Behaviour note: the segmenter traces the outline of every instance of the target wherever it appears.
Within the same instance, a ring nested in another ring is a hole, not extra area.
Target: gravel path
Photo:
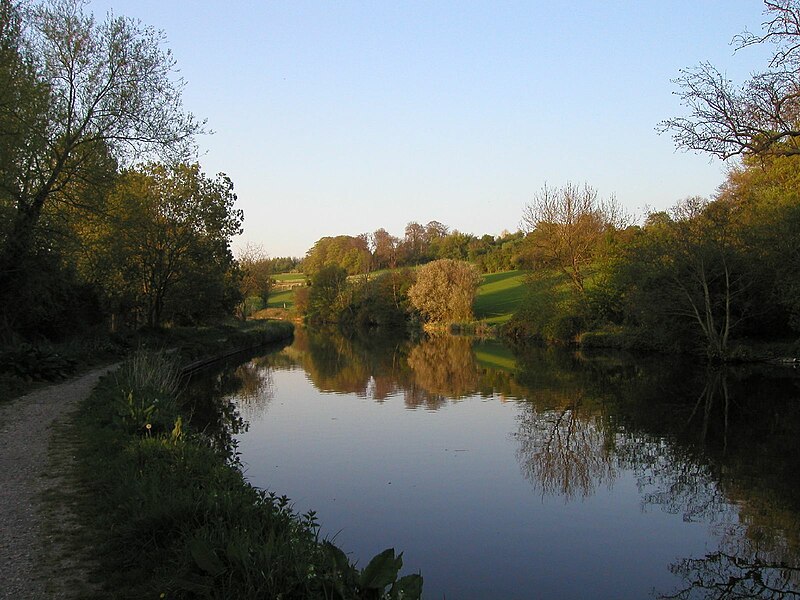
[[[89,394],[101,376],[114,368],[104,367],[67,382],[47,387],[7,403],[0,404],[0,600],[11,599],[20,600],[50,598],[64,598],[79,593],[83,571],[58,549],[62,547],[52,527],[43,527],[45,494],[60,489],[72,464],[68,444],[60,443],[54,449],[54,425],[64,424],[77,407],[79,401]],[[70,519],[69,508],[59,506],[47,506],[52,520],[54,510],[59,527],[74,526],[74,519]],[[69,572],[71,581],[62,576]]]

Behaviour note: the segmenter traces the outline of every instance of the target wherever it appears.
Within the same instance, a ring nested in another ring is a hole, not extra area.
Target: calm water
[[[425,598],[621,598],[796,597],[800,592],[800,370],[713,371],[666,363],[664,357],[636,362],[628,357],[539,350],[517,357],[500,344],[444,336],[417,344],[385,340],[349,341],[334,335],[299,331],[293,345],[218,373],[215,386],[250,426],[237,436],[248,479],[255,485],[290,496],[297,511],[317,510],[324,533],[364,566],[371,556],[390,546],[404,552],[404,572],[423,572]]]

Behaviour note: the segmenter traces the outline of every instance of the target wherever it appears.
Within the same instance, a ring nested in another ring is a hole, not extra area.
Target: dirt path
[[[45,494],[62,487],[72,463],[68,442],[54,449],[54,426],[64,423],[76,409],[79,401],[89,394],[101,376],[114,368],[104,367],[67,382],[47,387],[0,406],[0,600],[10,599],[21,600],[47,598],[64,598],[78,591],[82,572],[78,564],[69,564],[69,557],[58,552],[60,543],[50,527],[43,527]],[[72,521],[67,507],[55,505],[48,509],[57,511],[56,520],[66,528]],[[68,582],[62,575],[67,572],[76,579]]]

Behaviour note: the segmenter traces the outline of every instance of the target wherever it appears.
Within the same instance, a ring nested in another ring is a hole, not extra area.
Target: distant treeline
[[[714,199],[686,198],[667,211],[651,212],[641,225],[632,224],[614,200],[602,200],[591,186],[567,184],[559,188],[545,186],[523,210],[524,231],[497,238],[451,232],[437,222],[425,227],[410,226],[402,240],[379,231],[372,235],[321,238],[308,253],[301,266],[310,276],[311,286],[298,292],[298,310],[314,321],[376,325],[410,322],[467,322],[473,318],[470,310],[448,311],[458,297],[475,293],[474,280],[455,267],[470,262],[483,270],[529,268],[529,291],[504,333],[517,343],[534,340],[705,354],[711,360],[749,358],[753,343],[785,343],[789,352],[797,352],[800,323],[800,155],[749,157],[731,171]],[[443,266],[424,270],[407,267],[424,263]],[[446,307],[426,309],[426,299]],[[377,276],[366,276],[381,268]]]
[[[300,266],[304,273],[311,276],[324,266],[333,265],[343,268],[350,275],[365,274],[380,270],[416,266],[440,259],[470,261],[482,272],[493,272],[523,268],[526,264],[526,247],[523,242],[525,235],[522,231],[504,233],[499,236],[485,235],[480,237],[450,229],[438,221],[432,221],[423,226],[415,221],[407,224],[403,237],[395,237],[382,228],[372,233],[367,233],[356,236],[344,235],[320,238],[307,253]]]
[[[273,257],[267,259],[269,266],[270,272],[275,274],[296,272],[301,262],[301,259],[296,257]]]

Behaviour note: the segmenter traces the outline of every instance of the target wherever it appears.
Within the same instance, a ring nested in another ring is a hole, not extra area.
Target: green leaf
[[[420,600],[422,593],[423,579],[421,575],[417,574],[413,574],[402,577],[392,587],[390,594],[391,600]]]
[[[345,553],[338,547],[328,541],[324,541],[321,545],[331,559],[335,569],[343,573],[351,571],[352,567]]]
[[[214,553],[212,548],[203,540],[195,539],[190,542],[189,548],[192,556],[195,562],[200,569],[208,573],[213,577],[220,575],[226,570],[224,566]]]
[[[375,556],[361,573],[359,584],[362,589],[375,589],[382,590],[387,586],[395,582],[398,573],[402,565],[402,553],[395,558],[395,553],[394,548],[390,548]]]

